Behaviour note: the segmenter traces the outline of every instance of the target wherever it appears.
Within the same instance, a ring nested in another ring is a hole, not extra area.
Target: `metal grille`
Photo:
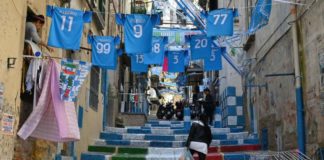
[[[312,159],[308,157],[302,153],[297,150],[294,150],[290,151],[275,152],[269,151],[263,152],[259,152],[247,153],[250,154],[250,160],[310,160]]]

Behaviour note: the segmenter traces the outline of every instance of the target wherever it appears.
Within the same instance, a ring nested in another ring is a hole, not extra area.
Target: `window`
[[[91,68],[90,83],[90,88],[89,92],[90,92],[89,102],[90,108],[91,108],[96,111],[98,110],[98,104],[99,100],[98,99],[99,89],[99,85],[100,79],[99,81],[100,75],[100,69],[97,67],[93,67]]]

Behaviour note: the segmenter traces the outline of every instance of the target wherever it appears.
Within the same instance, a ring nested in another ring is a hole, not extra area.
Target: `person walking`
[[[214,113],[215,106],[213,98],[210,93],[210,90],[207,88],[205,88],[204,91],[205,97],[203,105],[204,107],[204,112],[208,117],[208,122],[211,126],[212,125]]]
[[[212,140],[212,137],[211,130],[208,125],[208,118],[205,114],[201,114],[198,121],[194,121],[192,124],[186,144],[186,147],[188,147],[192,155],[196,152],[198,153],[199,159],[200,160],[205,160],[208,152],[208,149]]]

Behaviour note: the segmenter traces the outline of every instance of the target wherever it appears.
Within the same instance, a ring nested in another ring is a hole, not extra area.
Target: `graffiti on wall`
[[[0,82],[0,114],[2,111],[4,100],[4,86],[2,82]]]
[[[5,112],[2,116],[1,121],[1,133],[7,135],[13,135],[14,133],[14,116],[6,113]]]

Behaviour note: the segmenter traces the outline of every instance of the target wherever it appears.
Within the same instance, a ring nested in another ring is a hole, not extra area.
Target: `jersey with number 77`
[[[233,17],[236,16],[237,12],[237,10],[235,9],[220,9],[218,10],[214,10],[208,13],[207,22],[207,37],[220,36],[232,36],[233,34]]]
[[[125,31],[124,35],[125,41],[125,50],[127,54],[148,53],[150,53],[152,48],[153,27],[159,24],[160,20],[159,15],[155,15],[135,14],[129,14],[127,15],[123,14],[116,14],[116,23],[124,26],[124,31]]]
[[[48,45],[51,46],[65,49],[78,50],[79,50],[80,46],[81,37],[83,29],[83,23],[90,23],[92,18],[92,12],[90,11],[83,11],[72,9],[66,8],[62,8],[51,6],[50,7],[48,4],[46,13],[48,17],[52,17],[52,21],[50,31],[48,42]]]

